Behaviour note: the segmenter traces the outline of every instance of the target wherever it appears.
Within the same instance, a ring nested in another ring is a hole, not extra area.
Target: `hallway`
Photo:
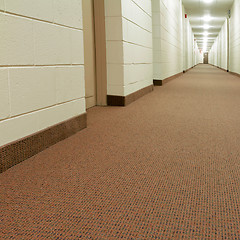
[[[218,239],[240,239],[240,153],[239,149],[240,135],[240,94],[240,85],[239,78],[212,66],[200,64],[180,77],[161,87],[155,87],[154,91],[126,107],[94,107],[88,111],[88,128],[2,173],[0,179],[2,191],[0,192],[1,206],[0,239],[67,239]]]

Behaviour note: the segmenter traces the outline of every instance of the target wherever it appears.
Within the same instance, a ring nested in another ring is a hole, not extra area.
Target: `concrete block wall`
[[[185,14],[187,14],[183,5],[182,6],[182,34],[183,32],[182,38],[183,62],[183,70],[187,70],[196,65],[203,62],[202,54],[200,53],[197,42],[195,41],[194,36],[190,22],[188,17],[186,18],[185,19]]]
[[[212,45],[212,48],[209,50],[208,57],[209,64],[213,64],[214,60],[213,47]]]
[[[210,51],[209,54],[210,63],[214,65],[222,68],[226,70],[228,69],[228,63],[229,65],[229,71],[232,72],[240,74],[240,63],[239,65],[240,59],[240,26],[239,21],[240,23],[240,0],[235,0],[232,7],[231,12],[231,16],[229,20],[229,44],[228,41],[228,21],[226,20],[223,25],[221,30]],[[228,55],[228,43],[229,45],[229,58]]]
[[[231,10],[230,27],[230,44],[229,42],[230,49],[229,71],[240,74],[240,23],[240,0],[235,0],[233,6]]]
[[[195,51],[194,49],[195,55],[195,65],[200,64],[198,63],[203,63],[203,53],[200,52],[197,42],[195,40]]]
[[[212,46],[210,50],[208,56],[210,65],[211,64],[217,66],[217,58],[218,60],[217,55],[217,42],[218,42],[216,39]]]
[[[199,51],[198,52],[198,64],[204,63],[203,62],[203,53]]]
[[[221,31],[221,46],[220,48],[221,54],[220,67],[223,69],[227,70],[228,66],[228,21],[226,20],[223,25]]]
[[[214,60],[213,65],[218,66],[218,54],[219,56],[218,49],[218,36],[214,44],[214,51],[213,49],[214,56]]]
[[[153,41],[153,79],[155,79],[162,80],[161,73],[162,72],[161,65],[161,21],[160,2],[162,1],[158,0],[152,0],[152,21]]]
[[[151,0],[142,1],[138,0],[105,0],[106,31],[107,63],[107,95],[126,96],[143,88],[153,84],[152,75],[152,17],[151,4]]]
[[[184,71],[189,69],[195,65],[196,65],[196,51],[195,47],[196,47],[194,39],[194,35],[192,29],[189,19],[190,18],[185,18],[185,9],[183,12],[183,33],[184,31],[183,40],[183,48],[184,54],[183,52],[184,58],[183,69]]]
[[[209,63],[221,68],[227,70],[228,66],[228,28],[227,23],[228,25],[228,21],[227,18],[223,25],[220,32],[213,45],[210,51],[209,52]]]
[[[217,57],[217,66],[220,67],[221,63],[221,53],[222,55],[221,50],[221,41],[222,35],[221,37],[221,32],[220,32],[217,39],[217,54],[218,52]]]
[[[81,114],[85,112],[84,62],[83,43],[82,10],[82,0],[1,0],[0,5],[0,106],[0,146],[4,145],[24,137]]]
[[[153,78],[157,80],[163,80],[169,77],[179,73],[183,71],[183,40],[182,7],[182,1],[176,0],[169,1],[167,0],[152,0],[153,6],[152,5],[153,12],[153,44],[154,56],[153,60],[154,64],[154,73]]]

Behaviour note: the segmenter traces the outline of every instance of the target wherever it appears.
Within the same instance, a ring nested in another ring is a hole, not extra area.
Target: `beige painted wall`
[[[85,94],[84,71],[83,36],[82,13],[82,0],[69,1],[63,0],[24,0],[6,0],[0,2],[0,117],[0,146],[4,145],[81,114],[85,112]]]
[[[183,70],[186,70],[194,66],[195,64],[195,57],[194,53],[195,49],[194,40],[194,36],[192,30],[192,28],[189,21],[189,18],[185,18],[184,22],[185,26],[185,32],[184,36],[185,46],[184,50],[185,52],[185,65],[184,65],[186,69]]]
[[[182,1],[176,0],[169,1],[161,0],[152,0],[153,6],[152,8],[153,12],[153,51],[154,73],[154,79],[159,80],[163,80],[171,76],[183,71],[183,27],[182,20],[183,22],[182,13]]]
[[[227,24],[228,24],[227,18],[223,25],[220,32],[213,45],[209,52],[209,63],[221,68],[227,70],[228,66],[228,28]]]
[[[108,95],[126,96],[143,88],[153,84],[152,73],[152,23],[151,0],[139,1],[141,0],[105,0],[106,14],[107,65],[107,91]]]
[[[94,19],[94,9],[93,0],[82,0],[83,2],[83,18],[84,40],[84,52],[85,74],[85,79],[86,107],[87,109],[96,105],[96,73],[95,68],[96,70],[95,61],[96,61],[95,56],[95,40]]]
[[[157,80],[163,80],[169,77],[182,72],[184,70],[188,69],[202,61],[200,58],[200,53],[196,42],[194,42],[194,37],[190,23],[188,18],[185,18],[185,10],[182,1],[176,0],[169,1],[163,0],[152,0],[153,22],[153,78]]]
[[[232,73],[233,72],[240,74],[240,0],[235,0],[233,6],[231,10],[230,27],[230,64],[229,69]]]

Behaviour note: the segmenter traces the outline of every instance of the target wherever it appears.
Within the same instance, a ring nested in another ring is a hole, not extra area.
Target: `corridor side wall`
[[[240,74],[240,23],[240,0],[235,0],[233,6],[231,10],[230,27],[230,44],[229,42],[230,48],[229,69],[229,70],[235,73]]]
[[[23,1],[19,0],[9,0],[5,1],[0,1],[0,98],[0,146],[1,146],[35,133],[69,119],[85,113],[85,99],[83,37],[82,12],[82,1],[63,1],[43,0],[39,1],[27,0]]]

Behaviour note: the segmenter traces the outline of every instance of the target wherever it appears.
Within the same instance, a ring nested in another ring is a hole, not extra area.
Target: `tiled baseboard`
[[[179,77],[184,73],[181,72],[179,73],[174,75],[163,80],[157,80],[155,79],[153,80],[154,86],[161,86],[169,82],[170,81]]]
[[[135,101],[141,97],[152,91],[153,91],[153,85],[149,85],[151,86],[146,87],[135,92],[127,96],[123,96],[109,95],[107,97],[107,105],[110,106],[126,106]]]
[[[42,131],[36,133],[14,142],[0,148],[0,173],[5,171],[11,167],[29,158],[62,140],[63,140],[83,129],[87,127],[87,113],[81,115],[61,123],[48,128]]]
[[[240,77],[240,74],[233,72],[230,71],[228,72],[236,76]]]

